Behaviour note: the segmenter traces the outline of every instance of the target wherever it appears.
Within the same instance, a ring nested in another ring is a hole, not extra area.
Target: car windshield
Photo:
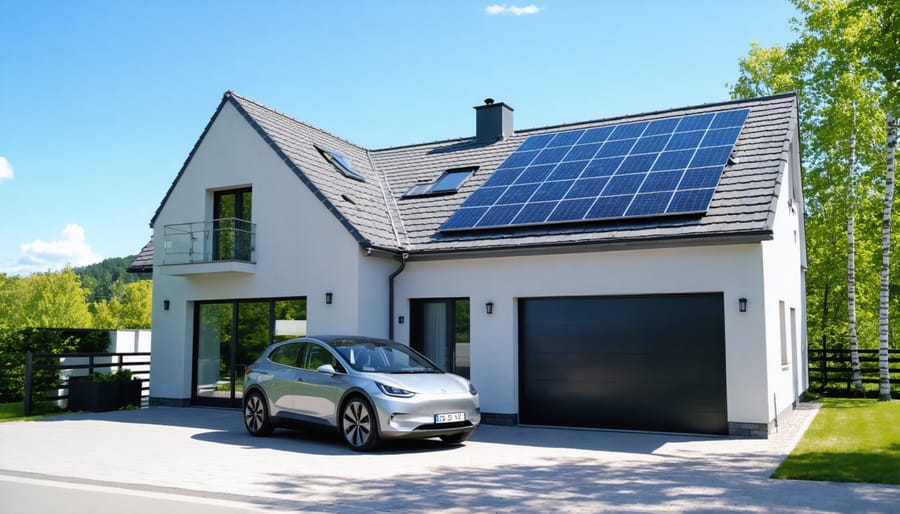
[[[347,362],[355,371],[386,373],[441,373],[441,370],[406,346],[398,343],[383,341],[338,340],[330,342],[332,346]]]

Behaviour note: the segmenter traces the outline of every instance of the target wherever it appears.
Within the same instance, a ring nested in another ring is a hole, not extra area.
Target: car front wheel
[[[271,434],[274,428],[269,417],[265,400],[261,393],[256,392],[252,392],[245,401],[244,406],[244,423],[247,430],[252,436],[265,436]]]
[[[343,436],[350,448],[356,451],[366,451],[374,449],[378,443],[378,431],[374,413],[370,405],[364,398],[357,396],[348,400],[342,407],[340,428]]]

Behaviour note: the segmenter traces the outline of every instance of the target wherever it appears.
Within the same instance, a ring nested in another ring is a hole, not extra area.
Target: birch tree
[[[890,258],[895,166],[896,138],[897,129],[895,116],[898,106],[898,81],[900,77],[900,3],[896,0],[853,0],[850,4],[849,14],[863,21],[856,47],[864,63],[877,74],[884,88],[881,103],[886,114],[885,126],[886,130],[885,156],[884,203],[882,222],[882,260],[879,323],[879,400],[887,401],[891,399],[889,364],[890,330]]]
[[[860,364],[856,322],[855,240],[855,212],[856,208],[854,167],[856,155],[856,104],[854,100],[852,107],[849,147],[848,172],[848,195],[850,203],[847,225],[848,253],[847,278],[848,319],[849,342],[851,353],[851,365],[853,381],[856,392],[860,396],[864,394]]]
[[[808,260],[807,286],[810,341],[828,349],[842,340],[854,350],[865,340],[871,348],[879,336],[880,274],[879,263],[882,257],[879,235],[884,205],[882,193],[886,177],[878,173],[878,149],[884,140],[875,128],[883,126],[885,82],[867,57],[866,44],[870,43],[871,17],[867,7],[842,0],[792,0],[801,15],[790,23],[799,37],[786,47],[761,48],[752,44],[748,57],[740,60],[740,76],[732,91],[732,96],[743,97],[792,90],[798,91],[800,110]],[[853,365],[859,367],[857,354]]]

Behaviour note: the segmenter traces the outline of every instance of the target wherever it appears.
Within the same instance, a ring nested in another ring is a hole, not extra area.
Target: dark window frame
[[[363,175],[353,168],[351,161],[346,156],[334,151],[325,149],[315,144],[314,146],[326,160],[330,164],[342,175],[361,182],[365,182],[365,178]]]
[[[479,168],[478,166],[468,166],[466,167],[454,168],[445,170],[437,179],[431,182],[420,182],[415,184],[404,194],[403,198],[414,198],[430,196],[436,196],[453,194],[457,193],[462,186]],[[449,187],[438,185],[452,175],[465,175],[462,179],[458,181],[455,186]]]

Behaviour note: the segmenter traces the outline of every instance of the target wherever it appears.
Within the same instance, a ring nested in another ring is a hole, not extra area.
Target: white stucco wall
[[[803,236],[801,223],[802,209],[802,197],[799,188],[799,176],[795,167],[786,164],[779,190],[774,225],[776,237],[763,243],[765,304],[757,307],[765,310],[767,351],[766,372],[770,378],[767,394],[769,421],[773,420],[777,414],[789,408],[807,387],[806,370],[806,335],[804,305],[805,294],[802,273]],[[786,365],[782,363],[781,340],[781,302],[783,302],[788,361]],[[791,323],[791,308],[795,313],[795,327]]]
[[[156,242],[154,284],[152,398],[190,399],[193,356],[193,311],[195,301],[307,297],[308,333],[343,333],[387,337],[389,329],[388,276],[399,267],[399,259],[379,253],[368,255],[348,232],[228,103],[216,118],[155,222],[154,238]],[[409,343],[409,299],[465,297],[470,299],[471,378],[481,392],[482,411],[510,415],[518,412],[518,302],[519,298],[684,293],[723,293],[724,302],[728,421],[767,424],[805,389],[805,318],[800,263],[803,244],[798,173],[793,165],[780,186],[773,241],[759,243],[511,256],[453,258],[441,260],[411,260],[395,282],[394,339]],[[256,225],[256,264],[253,273],[213,273],[179,276],[171,274],[163,264],[163,226],[212,219],[212,191],[252,186],[252,220]],[[789,329],[791,307],[797,313],[797,330],[788,367],[781,366],[779,301],[785,302],[785,317]],[[748,298],[748,312],[738,312],[738,297]],[[788,204],[790,186],[795,186],[794,209]],[[494,302],[494,314],[485,314],[484,303]],[[325,292],[333,293],[333,304],[325,305]]]
[[[156,220],[153,235],[159,249],[155,253],[153,328],[154,337],[151,397],[183,400],[191,396],[194,302],[206,300],[296,297],[307,297],[308,333],[361,333],[387,336],[387,275],[396,267],[393,261],[376,256],[367,256],[349,233],[282,161],[230,104],[226,105],[212,125]],[[164,225],[209,220],[212,216],[211,190],[236,188],[252,186],[252,220],[256,225],[256,273],[215,273],[181,276],[169,275],[163,263]],[[325,305],[325,292],[333,293],[333,304]],[[164,300],[171,302],[169,311],[163,309]]]
[[[394,323],[400,315],[409,320],[409,299],[424,298],[468,297],[471,301],[471,378],[481,392],[482,411],[509,415],[518,412],[518,386],[517,299],[531,297],[723,292],[726,347],[727,401],[729,420],[765,421],[767,415],[765,374],[766,360],[762,309],[750,309],[745,313],[738,312],[738,298],[746,297],[751,305],[763,303],[763,271],[760,244],[663,248],[538,256],[522,256],[411,262],[398,278]],[[409,342],[409,322],[395,325],[395,339]],[[488,316],[483,305],[488,301],[494,302],[494,313]]]

